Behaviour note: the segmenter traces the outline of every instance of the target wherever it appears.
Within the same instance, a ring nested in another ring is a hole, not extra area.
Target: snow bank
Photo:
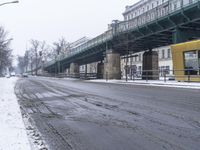
[[[142,85],[151,86],[157,86],[170,87],[183,88],[196,89],[200,89],[200,83],[193,82],[187,83],[189,82],[185,82],[169,81],[165,82],[161,80],[147,80],[149,81],[143,80],[137,80],[133,81],[132,79],[132,81],[130,80],[126,82],[125,80],[110,80],[106,81],[105,79],[100,79],[96,80],[90,80],[86,82],[92,82],[107,83],[124,84]]]
[[[14,86],[17,79],[18,78],[0,78],[0,127],[0,150],[30,150],[29,142],[27,136],[25,127],[22,118],[19,106],[17,100],[17,99],[14,93]]]

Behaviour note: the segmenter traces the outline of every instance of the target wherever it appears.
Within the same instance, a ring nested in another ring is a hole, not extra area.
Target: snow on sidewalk
[[[14,93],[14,86],[17,80],[17,78],[0,78],[0,150],[30,150],[30,147],[23,120],[21,114],[17,99]]]
[[[138,85],[155,86],[172,87],[181,88],[196,89],[200,89],[200,83],[194,82],[189,82],[191,83],[185,82],[170,81],[168,80],[165,82],[161,80],[148,80],[150,81],[142,80],[138,80],[132,81],[134,80],[128,80],[127,82],[124,80],[110,80],[106,81],[105,79],[99,79],[95,80],[88,80],[87,83],[88,81],[91,82],[108,83],[121,84],[127,84]]]

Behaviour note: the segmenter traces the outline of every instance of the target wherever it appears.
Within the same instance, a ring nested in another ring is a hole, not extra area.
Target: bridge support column
[[[103,79],[104,71],[104,64],[105,63],[101,62],[97,64],[97,78],[99,79]]]
[[[71,63],[70,66],[70,75],[71,77],[78,78],[79,76],[79,65],[76,63]]]
[[[158,64],[158,53],[155,51],[150,50],[150,51],[145,52],[143,55],[143,66],[142,79],[145,80],[158,80],[159,78],[159,73],[158,69],[159,71]]]
[[[107,51],[105,60],[104,69],[104,79],[121,79],[121,67],[120,60],[121,62],[120,54],[112,50],[108,51]]]

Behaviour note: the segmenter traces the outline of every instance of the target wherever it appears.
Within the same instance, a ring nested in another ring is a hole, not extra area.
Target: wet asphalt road
[[[51,150],[163,150],[200,150],[200,90],[182,89],[133,85],[121,85],[98,83],[93,83],[76,80],[37,78],[28,78],[26,79],[19,79],[16,86],[16,93],[19,99],[20,104],[25,112],[29,114],[35,122],[37,127],[41,133],[43,138]]]

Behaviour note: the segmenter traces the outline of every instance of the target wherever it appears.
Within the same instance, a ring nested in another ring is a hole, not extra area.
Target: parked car
[[[10,76],[13,77],[15,77],[16,73],[15,75],[15,72],[11,72]]]
[[[22,74],[17,74],[14,76],[18,77],[22,77]]]
[[[4,77],[9,78],[10,78],[10,74],[8,74]]]
[[[24,77],[28,77],[28,74],[27,73],[23,73],[22,77],[23,76]]]

